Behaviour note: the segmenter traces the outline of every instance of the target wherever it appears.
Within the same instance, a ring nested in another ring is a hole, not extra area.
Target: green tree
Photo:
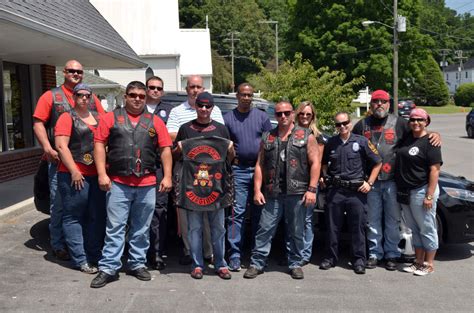
[[[473,107],[474,107],[474,83],[465,83],[467,84],[462,84],[456,91],[454,98],[454,99],[456,106]]]
[[[217,51],[212,50],[212,56],[213,78],[213,92],[218,93],[228,93],[232,91],[231,83],[232,81],[231,68],[231,64],[222,56],[218,55]]]
[[[435,59],[429,54],[426,59],[421,63],[420,72],[415,82],[412,94],[416,100],[415,102],[419,104],[431,106],[440,106],[447,105],[449,101],[449,91],[444,79],[441,71]]]
[[[261,90],[263,98],[273,101],[287,100],[295,106],[304,100],[308,100],[312,101],[318,114],[319,124],[329,128],[333,123],[333,118],[335,113],[342,110],[350,112],[354,110],[349,106],[356,95],[355,91],[364,83],[364,77],[354,78],[347,82],[345,73],[341,71],[330,71],[326,66],[316,70],[308,59],[304,61],[301,54],[296,54],[293,61],[285,61],[280,67],[277,73],[273,71],[263,68],[259,74],[252,75],[248,80],[254,85],[256,90]]]

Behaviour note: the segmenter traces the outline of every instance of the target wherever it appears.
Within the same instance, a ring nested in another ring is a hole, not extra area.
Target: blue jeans
[[[127,267],[132,271],[145,266],[146,258],[146,253],[150,245],[149,238],[149,229],[155,206],[155,197],[156,195],[155,186],[134,187],[114,182],[112,182],[111,190],[107,192],[106,198],[107,202],[107,216],[106,235],[102,254],[102,258],[99,263],[99,269],[111,275],[113,275],[121,268],[122,264],[120,259],[124,250],[126,225],[129,220],[128,239],[129,246]]]
[[[57,169],[57,163],[49,163],[48,171],[50,194],[50,221],[49,228],[51,241],[51,245],[53,250],[63,250],[65,247],[63,232],[62,228],[63,212],[61,197],[60,193],[57,192],[58,188]]]
[[[368,230],[367,234],[369,253],[369,257],[374,257],[380,260],[384,258],[395,258],[400,257],[400,251],[398,247],[400,240],[400,206],[397,201],[396,197],[397,191],[396,185],[394,180],[381,181],[377,180],[374,184],[372,190],[367,194],[368,214]]]
[[[438,238],[436,222],[436,206],[439,195],[439,186],[437,186],[433,197],[433,206],[429,211],[423,207],[423,201],[426,195],[427,185],[421,187],[410,191],[410,205],[401,204],[406,221],[407,226],[412,230],[412,240],[414,248],[421,248],[427,251],[433,251],[438,249]]]
[[[231,216],[228,217],[227,222],[227,238],[230,246],[228,251],[229,259],[240,259],[243,246],[243,240],[245,232],[245,219],[247,204],[251,211],[252,233],[252,240],[254,240],[263,207],[254,205],[253,202],[253,183],[254,167],[250,167],[239,165],[233,165],[232,170],[233,168],[235,196],[234,205]],[[254,241],[250,247],[254,248]]]
[[[210,228],[212,245],[214,256],[214,265],[216,270],[228,266],[224,259],[225,239],[225,215],[224,208],[216,211],[207,211],[207,212],[187,210],[188,224],[188,239],[190,243],[190,250],[193,261],[192,268],[198,267],[202,269],[204,268],[203,254],[203,232],[204,218],[208,219]]]
[[[304,243],[304,249],[302,253],[303,255],[303,261],[310,262],[312,254],[312,250],[314,237],[313,222],[313,216],[314,206],[309,206],[311,207],[306,207],[306,211],[304,229],[304,235],[303,239]],[[289,239],[288,232],[285,231],[285,244],[286,252],[288,255],[289,251],[290,243]]]
[[[251,261],[251,265],[262,271],[265,266],[267,258],[271,249],[271,244],[280,220],[284,215],[285,221],[285,229],[289,243],[288,260],[288,264],[290,269],[301,267],[303,259],[304,241],[303,239],[306,209],[302,200],[302,195],[280,195],[275,198],[266,198],[266,204],[262,211],[258,229],[255,240],[255,246],[252,252]]]
[[[101,191],[98,185],[97,176],[84,176],[84,188],[78,191],[71,185],[71,173],[58,173],[58,189],[61,194],[63,205],[63,229],[65,238],[74,266],[79,267],[87,263],[97,264],[101,257],[101,252],[104,240],[106,215],[105,210],[105,192]]]

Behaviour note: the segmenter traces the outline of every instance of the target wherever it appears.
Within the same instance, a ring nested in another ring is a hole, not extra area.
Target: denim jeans
[[[313,216],[314,206],[309,206],[311,207],[306,207],[306,211],[304,227],[304,235],[303,239],[304,243],[304,249],[302,253],[304,262],[310,262],[312,254],[313,242],[314,238],[313,221]],[[288,232],[285,231],[285,247],[287,255],[289,252],[290,243],[289,239]],[[285,228],[286,230],[286,225]]]
[[[285,230],[287,233],[289,245],[288,258],[288,265],[290,269],[300,267],[303,260],[304,240],[303,241],[306,209],[302,200],[302,195],[280,195],[275,198],[266,198],[266,204],[263,208],[255,240],[255,246],[252,252],[251,261],[251,265],[262,271],[265,266],[267,258],[271,249],[271,244],[280,220],[284,215],[285,223]]]
[[[61,194],[57,192],[58,190],[57,167],[57,163],[49,163],[48,171],[50,194],[50,221],[49,228],[51,241],[51,245],[53,250],[63,250],[65,247],[64,237],[62,227],[63,214],[63,210],[61,198]]]
[[[61,194],[63,205],[63,229],[65,238],[74,266],[79,267],[87,263],[97,264],[101,257],[101,252],[104,240],[106,216],[105,209],[105,192],[101,191],[98,185],[97,176],[85,176],[84,184],[84,188],[78,191],[71,184],[71,173],[58,173],[58,189]]]
[[[433,206],[429,211],[423,207],[423,201],[426,195],[427,185],[421,187],[410,191],[410,205],[401,204],[406,221],[407,226],[412,230],[412,240],[414,248],[421,248],[427,251],[432,251],[437,250],[439,245],[438,238],[436,220],[436,207],[439,194],[439,186],[437,186],[433,197]]]
[[[160,257],[166,252],[167,248],[167,230],[168,217],[167,219],[168,211],[168,200],[169,192],[160,192],[158,187],[162,180],[164,175],[163,169],[160,162],[160,165],[157,164],[156,177],[157,181],[155,209],[151,223],[150,232],[150,248],[147,254],[153,259],[156,257]]]
[[[250,167],[239,165],[232,166],[234,178],[235,199],[232,213],[227,220],[227,237],[229,244],[229,249],[228,251],[229,259],[240,259],[243,246],[243,240],[245,232],[245,220],[247,204],[251,212],[252,234],[252,241],[254,240],[263,206],[257,206],[253,204],[253,183],[254,167]],[[254,245],[253,241],[250,246],[253,250]]]
[[[394,180],[381,181],[377,180],[374,184],[372,190],[367,194],[368,212],[368,230],[367,234],[369,253],[369,257],[374,257],[380,260],[384,258],[396,258],[400,256],[400,251],[398,247],[400,240],[400,206],[397,201],[396,197],[397,191],[396,185]]]
[[[203,233],[204,219],[208,220],[210,229],[212,246],[214,254],[214,265],[216,270],[228,266],[224,259],[225,239],[225,217],[224,208],[216,211],[207,211],[207,212],[187,210],[188,222],[188,238],[190,245],[191,254],[193,261],[192,267],[193,269],[197,267],[204,269],[203,253]]]
[[[112,182],[111,190],[107,192],[106,198],[107,202],[107,216],[106,235],[102,254],[102,258],[99,263],[99,269],[111,275],[113,275],[121,268],[122,264],[120,259],[124,251],[125,239],[125,233],[127,222],[129,222],[128,237],[129,248],[128,253],[128,261],[127,266],[131,271],[145,266],[146,258],[146,254],[150,244],[149,239],[149,229],[155,206],[155,195],[156,197],[155,185],[150,186],[136,187],[126,185],[114,182]]]

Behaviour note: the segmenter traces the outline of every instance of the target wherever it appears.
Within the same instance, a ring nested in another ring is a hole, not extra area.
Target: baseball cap
[[[83,83],[80,83],[76,85],[73,90],[73,94],[75,94],[79,91],[81,90],[85,90],[89,92],[90,93],[92,93],[92,89],[87,84]]]
[[[390,100],[390,96],[386,91],[382,90],[377,90],[373,92],[371,96],[371,100],[386,100],[386,101]]]
[[[199,93],[196,99],[196,103],[208,104],[213,106],[214,105],[214,101],[213,97],[210,93],[206,92],[201,92],[203,93]]]

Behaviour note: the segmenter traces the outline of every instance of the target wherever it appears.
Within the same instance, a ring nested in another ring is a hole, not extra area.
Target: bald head
[[[194,107],[196,98],[198,94],[204,91],[203,80],[201,76],[199,75],[192,75],[187,78],[187,81],[186,90],[188,97],[188,103],[193,107]]]
[[[78,84],[82,82],[83,76],[83,68],[81,64],[77,61],[75,60],[70,60],[66,62],[66,63],[63,70],[64,80],[64,85],[68,88],[72,89]]]

